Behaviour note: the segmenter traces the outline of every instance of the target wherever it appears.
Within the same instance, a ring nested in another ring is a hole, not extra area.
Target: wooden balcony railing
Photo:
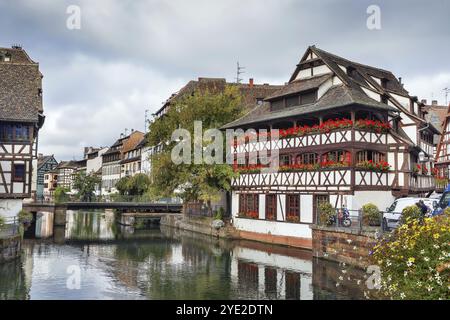
[[[277,140],[272,140],[268,137],[266,141],[247,142],[238,144],[232,147],[232,153],[245,153],[280,149],[297,148],[326,145],[356,142],[381,144],[386,145],[388,142],[388,135],[385,133],[380,133],[356,129],[354,139],[352,139],[352,132],[351,127],[347,129],[335,130],[325,133],[318,133],[306,134],[301,136],[285,138],[281,138]]]

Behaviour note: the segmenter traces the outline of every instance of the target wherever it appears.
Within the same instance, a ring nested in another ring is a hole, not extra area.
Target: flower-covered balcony
[[[358,142],[361,143],[370,143],[386,145],[389,141],[387,134],[392,126],[387,122],[371,119],[363,119],[351,120],[347,118],[336,118],[326,120],[318,124],[295,125],[287,128],[281,128],[271,127],[279,130],[278,140],[271,136],[270,131],[258,133],[249,136],[239,137],[233,143],[232,152],[236,154],[269,150],[323,146],[337,144]]]
[[[352,186],[363,187],[375,187],[386,188],[392,184],[394,173],[390,172],[391,167],[385,160],[385,155],[377,151],[365,150],[357,152],[354,159],[351,152],[343,150],[337,150],[319,154],[315,153],[287,154],[281,154],[279,168],[270,170],[266,165],[234,165],[235,171],[240,175],[231,182],[234,187],[260,187],[283,188],[287,190],[351,190]]]

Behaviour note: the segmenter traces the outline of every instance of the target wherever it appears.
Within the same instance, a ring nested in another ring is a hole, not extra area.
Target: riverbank
[[[266,234],[238,230],[227,221],[224,227],[216,230],[213,226],[213,218],[207,217],[192,217],[181,215],[168,215],[161,218],[161,225],[170,227],[175,229],[184,230],[229,240],[249,240],[261,243],[308,250],[312,252],[313,256],[317,258],[333,261],[339,263],[345,263],[360,268],[366,268],[369,263],[368,258],[377,238],[376,229],[359,232],[352,230],[338,230],[334,228],[312,225],[312,239],[307,239],[285,236],[279,236],[268,233]]]
[[[239,230],[226,221],[224,226],[216,230],[212,225],[213,223],[213,218],[200,216],[196,217],[192,217],[181,215],[168,215],[163,217],[162,216],[160,223],[163,225],[179,229],[196,232],[216,237],[233,240],[249,240],[268,244],[292,247],[302,249],[312,250],[312,240],[308,239],[286,236],[274,235],[269,232],[265,234],[241,230]]]

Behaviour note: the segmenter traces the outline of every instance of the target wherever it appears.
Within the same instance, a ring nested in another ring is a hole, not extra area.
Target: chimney
[[[249,80],[249,87],[252,88],[253,88],[254,84],[254,80],[255,79],[251,78]]]
[[[422,99],[421,102],[422,103],[425,105],[427,104],[427,99]]]
[[[438,105],[438,101],[436,100],[432,100],[432,106],[437,106]]]
[[[402,85],[403,87],[402,79],[403,78],[399,77],[398,80],[401,86]]]
[[[42,159],[43,158],[43,154],[42,153],[38,153],[38,159]]]

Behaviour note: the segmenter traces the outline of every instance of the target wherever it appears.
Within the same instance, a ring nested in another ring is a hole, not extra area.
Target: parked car
[[[391,206],[387,208],[385,213],[383,215],[383,229],[386,230],[397,228],[402,214],[403,209],[409,206],[415,205],[417,203],[421,200],[425,203],[426,206],[430,208],[430,213],[433,212],[438,205],[438,199],[422,198],[418,198],[408,197],[406,198],[400,198],[394,201]],[[449,201],[450,199],[450,191],[449,193]]]
[[[441,196],[438,203],[437,204],[433,211],[433,216],[441,214],[446,208],[450,206],[450,186],[449,184]]]

